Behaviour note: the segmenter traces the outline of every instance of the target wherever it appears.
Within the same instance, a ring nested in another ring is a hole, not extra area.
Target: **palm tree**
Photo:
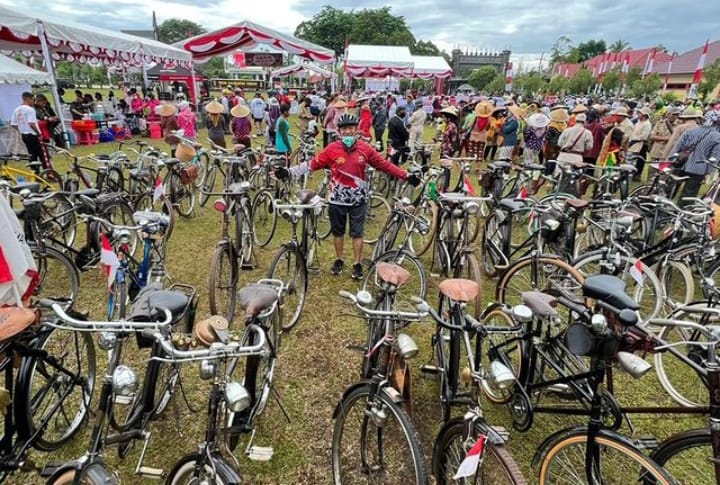
[[[624,51],[625,50],[629,48],[630,46],[629,42],[626,41],[621,39],[618,39],[609,46],[610,51],[615,53]]]

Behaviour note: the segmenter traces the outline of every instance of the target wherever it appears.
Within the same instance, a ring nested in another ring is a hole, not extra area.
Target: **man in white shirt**
[[[256,130],[256,136],[261,136],[262,132],[262,122],[265,115],[266,108],[266,104],[259,92],[256,92],[254,99],[250,103],[250,108],[254,122]]]
[[[36,113],[34,108],[35,96],[29,92],[24,92],[22,95],[22,104],[15,109],[11,118],[11,126],[19,131],[32,161],[41,161],[42,157],[42,148],[40,140],[41,131],[38,124]]]
[[[635,174],[634,179],[639,180],[642,174],[644,168],[647,151],[649,144],[649,140],[652,130],[652,125],[650,120],[651,112],[647,107],[642,107],[638,112],[638,121],[634,126],[629,138],[628,152],[637,156],[636,161],[637,172]]]
[[[409,117],[409,147],[411,156],[414,152],[416,143],[423,143],[423,134],[424,126],[427,116],[426,112],[422,109],[415,109]]]

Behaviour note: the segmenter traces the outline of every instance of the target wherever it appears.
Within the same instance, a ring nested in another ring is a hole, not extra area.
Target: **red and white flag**
[[[453,478],[455,480],[474,475],[477,471],[483,454],[486,437],[485,435],[480,435],[474,445],[468,452],[466,456],[462,462]]]
[[[117,270],[120,266],[120,262],[111,245],[107,235],[103,233],[101,236],[101,249],[100,262],[107,267],[108,279],[108,288],[110,288],[115,280]]]
[[[4,254],[2,246],[0,246],[0,284],[12,282],[14,278],[8,262]]]
[[[639,284],[643,283],[645,277],[644,272],[644,266],[641,260],[638,258],[629,271],[634,280]]]
[[[663,88],[663,91],[666,91],[669,83],[669,77],[671,73],[674,56],[675,55],[672,55],[667,67],[667,70],[665,76]]]
[[[647,61],[645,70],[643,76],[645,76],[651,74],[653,70],[654,66],[654,60],[656,53],[656,49],[653,49]]]
[[[526,186],[523,186],[518,196],[519,199],[524,200],[527,198],[527,190]]]
[[[155,203],[161,198],[165,195],[163,183],[161,178],[159,174],[156,179],[153,196],[153,203]]]
[[[702,53],[699,59],[698,64],[693,77],[691,86],[688,94],[688,98],[693,99],[697,99],[697,94],[698,86],[702,79],[702,75],[708,50],[709,40],[707,40]]]
[[[477,195],[477,194],[470,181],[469,177],[465,176],[464,177],[464,188],[465,192],[474,197]]]

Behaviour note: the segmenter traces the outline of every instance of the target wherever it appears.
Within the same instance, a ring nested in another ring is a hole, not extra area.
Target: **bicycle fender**
[[[676,444],[678,442],[699,436],[711,436],[711,431],[708,427],[686,431],[672,435],[662,442],[660,444],[650,455],[651,459],[655,460],[657,456],[663,453],[665,449]]]
[[[342,408],[342,404],[349,395],[350,394],[357,389],[371,385],[372,381],[369,379],[362,379],[345,389],[342,396],[333,413],[332,420],[336,419]],[[403,402],[404,400],[401,394],[391,386],[387,385],[382,388],[382,390],[393,402],[398,404]]]
[[[218,475],[221,477],[225,485],[240,485],[242,482],[242,478],[238,472],[218,453],[212,453],[212,462]]]
[[[562,429],[552,434],[541,443],[532,459],[531,466],[536,468],[543,461],[549,449],[558,442],[572,436],[581,435],[586,435],[588,430],[587,426],[579,426],[575,427]],[[636,448],[636,444],[630,439],[613,431],[602,429],[597,432],[597,435],[621,442],[629,447]]]

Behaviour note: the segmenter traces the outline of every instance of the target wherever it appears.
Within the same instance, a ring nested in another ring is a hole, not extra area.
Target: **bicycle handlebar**
[[[323,201],[321,200],[316,204],[280,204],[276,198],[273,202],[273,207],[277,210],[282,210],[286,209],[293,210],[313,210],[323,206]]]
[[[391,310],[389,311],[370,309],[363,306],[358,300],[356,296],[342,289],[338,294],[342,297],[351,300],[356,306],[367,318],[378,317],[382,317],[400,320],[408,320],[419,321],[423,320],[427,317],[428,313],[423,311],[416,313]]]
[[[214,342],[207,348],[188,350],[183,350],[176,347],[168,336],[161,332],[154,332],[147,330],[142,331],[143,336],[152,338],[159,343],[165,354],[167,354],[168,358],[156,356],[150,359],[165,362],[171,362],[226,358],[245,357],[257,355],[262,355],[269,351],[265,350],[266,342],[266,336],[264,331],[256,325],[252,324],[246,327],[255,334],[256,338],[257,344],[249,346],[244,346],[239,342]]]
[[[65,325],[52,322],[46,323],[52,327],[62,329],[70,328],[76,331],[97,332],[138,332],[143,330],[150,329],[160,332],[164,332],[169,329],[172,318],[171,312],[166,308],[161,309],[165,315],[165,321],[161,322],[147,322],[121,321],[88,321],[78,320],[69,316],[58,303],[53,300],[43,298],[37,301],[40,306],[52,309]]]
[[[699,217],[709,215],[714,212],[709,208],[699,212],[687,211],[679,207],[674,201],[664,197],[656,195],[653,196],[639,196],[637,199],[644,200],[663,205],[668,206],[682,215],[689,217]],[[704,205],[707,208],[707,203],[701,199],[693,197],[684,197],[680,200],[688,202],[693,202]]]

